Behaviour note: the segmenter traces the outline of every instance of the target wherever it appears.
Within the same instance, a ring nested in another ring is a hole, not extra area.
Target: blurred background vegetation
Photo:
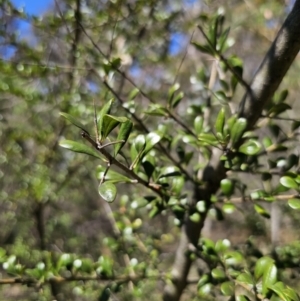
[[[153,211],[153,206],[143,198],[148,192],[140,185],[119,184],[116,201],[109,204],[100,197],[98,191],[99,180],[95,168],[99,163],[98,159],[70,152],[58,146],[61,139],[81,140],[80,131],[59,116],[59,112],[66,112],[79,119],[94,134],[94,100],[97,112],[111,98],[115,99],[112,114],[131,118],[135,126],[129,142],[145,130],[143,124],[150,132],[165,126],[172,149],[170,153],[192,176],[197,173],[197,159],[194,147],[179,140],[180,126],[171,118],[144,114],[151,104],[145,95],[135,93],[137,87],[141,87],[153,101],[152,105],[166,105],[169,89],[177,82],[185,95],[176,112],[190,128],[210,95],[204,84],[218,68],[210,56],[199,52],[190,42],[204,40],[196,25],[216,14],[225,16],[224,27],[230,27],[227,56],[235,55],[243,61],[244,68],[243,78],[249,83],[292,6],[290,1],[268,0],[168,1],[147,0],[127,1],[63,0],[53,2],[42,15],[30,15],[24,10],[5,0],[0,3],[0,191],[0,237],[1,279],[11,279],[24,275],[38,279],[38,283],[23,285],[0,285],[0,300],[108,300],[109,296],[113,300],[160,300],[166,274],[171,268],[180,233],[177,216],[169,210],[162,210],[158,216]],[[222,208],[224,216],[220,220],[212,213],[205,226],[203,235],[213,241],[230,241],[233,248],[250,254],[249,261],[254,260],[256,252],[264,254],[272,251],[279,258],[284,258],[287,269],[283,265],[282,276],[290,286],[297,287],[299,274],[299,215],[288,206],[285,199],[273,206],[270,202],[265,207],[276,218],[264,219],[245,201]],[[297,58],[279,90],[288,89],[287,103],[294,109],[286,111],[284,116],[292,119],[298,116],[299,62]],[[199,279],[198,271],[203,269],[200,263],[192,272],[191,280],[182,300],[217,300],[218,294],[206,299],[195,289]],[[256,189],[264,189],[260,174],[233,174],[233,179],[247,182],[245,194]],[[260,137],[275,135],[276,139],[291,126],[286,120],[279,120],[260,132]],[[79,276],[76,281],[64,281],[43,285],[50,273],[67,278]],[[239,85],[229,104],[234,112],[245,91]],[[156,148],[159,158],[158,166],[168,165],[170,158]],[[272,155],[275,162],[286,159],[287,150]],[[212,120],[217,117],[218,110],[215,99],[212,103]],[[194,156],[185,163],[181,156],[183,150]],[[288,151],[297,153],[294,142],[290,142]],[[101,277],[117,281],[97,281],[94,272]],[[121,72],[116,72],[109,62],[116,64]],[[219,81],[210,90],[220,90]],[[190,187],[187,182],[183,189],[189,193]],[[26,31],[19,26],[27,22]],[[134,113],[139,119],[134,119],[129,113]],[[124,148],[124,155],[128,157],[128,149]],[[84,277],[95,277],[90,281]],[[232,197],[240,196],[232,192]]]

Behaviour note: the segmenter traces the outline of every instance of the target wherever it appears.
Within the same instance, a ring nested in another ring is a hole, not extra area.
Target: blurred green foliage
[[[270,41],[285,18],[281,1],[150,1],[59,1],[42,16],[31,16],[6,0],[1,2],[0,11],[3,23],[0,27],[1,54],[0,67],[0,218],[0,300],[161,300],[163,287],[171,281],[170,272],[186,214],[193,223],[208,221],[214,225],[185,256],[193,258],[193,267],[182,300],[287,300],[299,300],[297,293],[300,249],[297,212],[300,208],[297,139],[300,122],[297,118],[296,88],[298,83],[294,75],[300,66],[296,61],[282,88],[273,98],[255,128],[248,131],[247,120],[236,115],[240,99]],[[207,200],[197,199],[193,207],[190,200],[194,198],[192,185],[205,189],[211,184],[199,177],[216,149],[221,155],[221,162],[227,170],[227,177],[221,181],[219,190]],[[273,206],[281,206],[283,213],[276,222],[281,223],[275,243],[270,237],[270,223],[263,218],[272,219]],[[18,27],[21,19],[31,24],[26,34]],[[184,38],[177,40],[173,37],[180,32]]]

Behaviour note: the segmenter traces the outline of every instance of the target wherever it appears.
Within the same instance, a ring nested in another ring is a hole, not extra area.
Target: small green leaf
[[[107,114],[109,114],[113,101],[114,100],[109,100],[103,107],[100,112],[99,114],[98,123],[98,130],[100,134],[100,140],[102,140],[102,138],[101,133],[103,132],[102,129],[103,124],[104,120],[104,116]]]
[[[194,213],[189,217],[192,222],[196,223],[200,222],[201,218],[201,215],[197,212]]]
[[[239,147],[239,152],[248,155],[255,155],[261,150],[261,146],[259,142],[257,140],[253,140],[251,139],[247,141]]]
[[[293,209],[298,210],[300,209],[300,199],[296,198],[291,198],[293,199],[289,199],[288,202],[289,206]]]
[[[223,136],[223,132],[225,120],[225,111],[224,107],[222,107],[218,115],[215,123],[215,127],[216,133],[221,135],[222,136]]]
[[[117,191],[116,187],[113,183],[109,181],[110,182],[105,182],[99,185],[99,186],[98,190],[100,195],[106,202],[110,203],[114,201],[116,197]]]
[[[195,46],[197,50],[201,51],[200,52],[212,55],[214,55],[214,50],[208,45],[202,45],[198,43],[195,42],[191,42],[191,44]]]
[[[274,291],[283,301],[287,301],[296,300],[298,299],[291,299],[291,300],[287,298],[286,299],[285,292],[285,286],[283,282],[278,282],[274,284],[270,286],[269,285],[270,290]]]
[[[231,130],[231,141],[233,146],[239,141],[247,127],[247,120],[244,118],[239,118],[234,124]]]
[[[202,131],[203,127],[204,120],[203,116],[197,116],[194,121],[194,125],[195,133],[198,135],[200,135]]]
[[[231,245],[230,241],[228,239],[224,239],[222,240],[218,240],[215,245],[215,249],[217,253],[224,253]]]
[[[211,278],[210,275],[206,274],[204,274],[199,280],[197,284],[197,287],[198,289],[201,288],[201,287],[209,282],[210,282]]]
[[[258,281],[263,275],[267,267],[274,263],[274,260],[271,258],[267,256],[262,256],[264,257],[259,258],[257,262],[256,263],[254,272],[255,278]]]
[[[255,211],[262,216],[266,218],[270,218],[270,214],[266,211],[267,210],[260,205],[256,204],[254,206]]]
[[[123,143],[115,144],[114,147],[114,156],[116,156],[120,151],[127,141],[132,129],[133,125],[133,123],[129,120],[125,121],[127,122],[122,123],[118,134],[117,141],[124,141]]]
[[[150,212],[149,215],[150,218],[153,218],[158,215],[161,211],[161,209],[160,209],[156,206],[154,206]]]
[[[227,214],[231,214],[236,210],[236,206],[234,204],[230,203],[225,203],[222,207],[223,212]]]
[[[103,118],[103,120],[101,134],[102,139],[106,139],[107,137],[113,129],[121,123],[125,123],[128,119],[125,117],[116,117],[111,115],[105,114]]]
[[[130,92],[130,93],[128,97],[129,100],[131,100],[135,99],[139,92],[139,89],[135,88]]]
[[[181,173],[178,167],[174,166],[168,166],[170,167],[165,167],[161,169],[160,174],[158,178],[172,177],[181,175]]]
[[[291,189],[298,189],[298,185],[295,180],[291,177],[287,176],[284,176],[280,178],[280,183],[284,186]]]
[[[175,83],[169,90],[168,95],[168,105],[171,106],[175,93],[180,87],[180,84],[179,83]]]
[[[131,145],[130,153],[132,162],[131,167],[132,168],[134,169],[142,159],[143,158],[144,150],[146,146],[146,140],[144,135],[138,135],[133,142],[132,147]]]
[[[268,291],[270,286],[276,282],[277,276],[277,269],[272,258],[265,256],[261,258],[256,262],[256,263],[254,272],[256,280],[262,279],[262,291],[263,295],[266,295]]]
[[[132,181],[131,179],[121,174],[110,169],[105,176],[105,181],[108,181],[114,183],[124,182],[125,183],[131,183]],[[105,171],[106,171],[106,167],[98,166],[96,170],[97,177],[100,181],[102,179]]]
[[[121,58],[117,57],[118,58],[113,58],[110,62],[111,66],[115,69],[119,68],[121,66],[121,62],[122,62]]]
[[[158,133],[154,132],[149,132],[151,133],[147,134],[146,139],[146,146],[144,152],[144,154],[147,154],[154,146],[156,144],[161,140],[161,137]]]
[[[109,301],[111,295],[111,291],[109,285],[107,285],[102,291],[98,299],[100,301]]]
[[[221,290],[222,294],[226,296],[230,296],[234,295],[235,289],[235,287],[234,282],[228,281],[221,284]]]
[[[271,263],[265,267],[265,269],[262,280],[262,292],[265,296],[266,295],[269,289],[269,286],[275,283],[277,279],[277,269],[274,263],[273,262]]]
[[[300,120],[296,120],[292,122],[292,124],[291,128],[292,132],[299,128],[300,126]]]
[[[288,90],[285,89],[285,90],[278,92],[280,93],[275,93],[274,98],[274,103],[278,104],[284,102],[286,99],[289,93]]]
[[[155,116],[164,116],[164,117],[168,116],[168,110],[164,107],[162,105],[156,104],[151,104],[148,110],[144,112],[146,113],[144,114]]]
[[[280,114],[286,111],[286,110],[290,110],[291,108],[291,106],[285,103],[279,103],[281,104],[274,105],[272,106],[270,110],[269,110],[267,115],[270,117],[278,116]]]
[[[172,181],[172,192],[176,193],[177,194],[181,194],[183,186],[184,186],[185,182],[184,178],[182,177],[174,177]]]
[[[214,268],[211,272],[212,277],[215,279],[220,280],[225,278],[226,276],[226,275],[223,269],[219,268]]]
[[[250,273],[245,272],[243,273],[242,273],[237,277],[237,281],[241,283],[243,283],[250,287],[251,289],[254,285],[254,282],[252,277]]]
[[[72,151],[89,155],[103,160],[106,161],[101,155],[99,152],[92,148],[84,144],[77,142],[69,140],[63,140],[59,142],[59,144],[60,146],[68,149]]]
[[[223,90],[218,90],[220,91],[216,91],[214,94],[220,103],[226,105],[229,99],[230,98],[228,98]]]
[[[202,144],[207,145],[211,145],[215,146],[219,144],[218,140],[216,138],[213,134],[205,133],[201,133],[198,137],[199,140]]]
[[[232,195],[232,194],[234,190],[234,182],[232,180],[228,179],[223,179],[221,182],[221,189],[224,194],[224,195],[228,196]]]
[[[142,164],[144,168],[146,174],[148,178],[149,179],[150,179],[155,169],[154,163],[154,159],[150,161],[152,161],[151,163],[149,160],[145,160],[145,157],[142,162]]]
[[[173,99],[172,104],[172,108],[176,108],[179,103],[180,103],[184,96],[184,93],[183,92],[179,92]]]
[[[72,116],[69,114],[62,112],[58,113],[65,118],[77,127],[79,128],[88,134],[89,134],[89,133],[82,123],[77,120]]]
[[[134,143],[135,148],[138,153],[139,153],[145,149],[146,144],[146,140],[144,135],[138,135],[135,140]]]

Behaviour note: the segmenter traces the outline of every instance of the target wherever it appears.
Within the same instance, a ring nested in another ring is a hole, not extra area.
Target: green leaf
[[[280,183],[284,186],[291,189],[298,189],[298,185],[295,180],[291,177],[287,176],[284,176],[280,178]]]
[[[215,249],[217,253],[222,253],[226,251],[231,245],[230,241],[228,239],[224,239],[222,240],[218,240],[215,245]]]
[[[198,137],[199,141],[205,145],[211,145],[215,146],[219,144],[218,140],[216,138],[213,134],[205,133],[201,133]]]
[[[194,125],[195,133],[198,135],[200,135],[202,131],[203,127],[204,120],[203,116],[197,116],[194,121]]]
[[[298,210],[300,209],[300,199],[296,198],[291,198],[293,199],[289,199],[288,202],[289,206],[293,209]]]
[[[139,92],[139,89],[135,88],[130,92],[130,93],[128,97],[129,100],[131,100],[135,99]]]
[[[161,136],[157,133],[155,132],[151,132],[147,134],[146,139],[146,146],[144,152],[144,154],[147,154],[154,146],[156,144],[161,140]]]
[[[225,262],[227,266],[233,266],[238,265],[244,262],[244,258],[242,254],[240,252],[236,251],[227,251],[224,255]],[[233,270],[232,272],[234,272]]]
[[[292,124],[291,128],[292,132],[299,128],[300,126],[300,120],[296,120],[292,122]]]
[[[218,90],[220,91],[216,91],[214,94],[220,103],[225,105],[225,103],[226,105],[229,99],[223,90]]]
[[[285,293],[285,284],[284,286],[283,282],[278,282],[274,284],[269,286],[269,289],[276,293],[283,301],[287,301],[296,300],[298,299],[292,299],[286,298]]]
[[[239,141],[247,127],[247,120],[244,118],[239,118],[234,124],[232,127],[231,132],[231,141],[233,146]]]
[[[100,112],[99,114],[98,123],[98,130],[100,134],[100,140],[102,140],[103,139],[101,135],[101,134],[103,131],[102,129],[104,120],[104,116],[107,114],[109,114],[113,101],[114,100],[109,100],[103,107]]]
[[[230,296],[234,295],[235,289],[235,287],[234,282],[228,281],[221,284],[221,290],[222,294],[226,296]]]
[[[102,291],[98,299],[98,301],[109,301],[111,294],[110,286],[108,284]]]
[[[222,107],[218,115],[215,123],[215,127],[216,133],[221,135],[222,136],[223,136],[223,132],[225,120],[225,111],[224,107]]]
[[[121,123],[124,123],[129,120],[125,117],[116,117],[111,115],[105,114],[103,117],[102,127],[101,132],[101,137],[102,139],[106,139],[107,137],[113,129]]]
[[[265,296],[266,295],[269,289],[269,286],[275,283],[277,279],[277,268],[274,263],[270,263],[270,264],[266,266],[263,276],[262,281],[262,292]]]
[[[199,223],[201,219],[201,215],[197,212],[194,213],[189,217],[191,221],[195,223]]]
[[[270,218],[270,215],[267,210],[260,205],[256,204],[254,206],[255,211],[262,216],[266,218]]]
[[[267,115],[270,117],[278,116],[280,114],[286,111],[286,110],[290,110],[291,108],[291,106],[285,103],[279,103],[281,104],[274,105],[272,106],[270,110],[269,110]]]
[[[218,40],[217,43],[217,50],[221,53],[225,52],[228,48],[229,47],[228,43],[225,42],[227,42],[227,38],[229,34],[230,30],[230,28],[227,28],[221,35]]]
[[[134,169],[142,159],[143,157],[142,155],[146,146],[146,140],[144,135],[138,135],[133,142],[132,147],[131,145],[130,153],[132,162],[131,167],[132,168]]]
[[[285,90],[278,92],[280,93],[275,93],[274,98],[274,103],[278,104],[284,102],[286,99],[289,93],[288,90],[285,89]]]
[[[241,273],[237,278],[237,280],[238,282],[246,284],[249,288],[253,288],[254,284],[254,279],[253,281],[252,275],[247,272],[243,272],[245,273]]]
[[[154,162],[154,160],[151,160],[152,162],[143,159],[142,164],[144,168],[146,174],[148,178],[149,179],[150,179],[155,169]]]
[[[59,114],[69,121],[74,125],[82,130],[88,134],[89,134],[88,130],[86,129],[82,123],[77,120],[72,116],[69,114],[62,112],[59,113]]]
[[[135,148],[138,153],[139,153],[145,149],[146,145],[146,140],[144,135],[138,135],[135,140],[134,143]]]
[[[271,258],[267,256],[262,256],[264,257],[259,258],[257,262],[256,263],[254,273],[255,279],[258,281],[263,275],[267,267],[274,263],[274,260]]]
[[[251,155],[249,156],[255,155],[261,150],[261,146],[259,142],[256,140],[254,140],[250,139],[240,146],[238,151],[247,155]]]
[[[174,166],[168,166],[170,167],[165,167],[161,169],[160,174],[158,178],[172,177],[181,175],[181,173],[178,167]]]
[[[176,108],[179,103],[180,103],[184,96],[184,93],[183,92],[179,92],[173,99],[171,106],[172,104],[172,108]]]
[[[113,69],[116,69],[120,67],[121,66],[121,62],[122,62],[121,58],[117,57],[118,58],[113,58],[110,62],[111,65]]]
[[[235,187],[234,186],[234,182],[232,180],[228,179],[223,179],[221,182],[221,189],[224,194],[224,195],[228,196],[232,195],[233,192]]]
[[[277,276],[277,269],[272,258],[265,256],[264,256],[257,261],[255,267],[254,274],[257,281],[260,279],[262,280],[262,291],[263,295],[266,295],[268,291],[270,285],[274,284],[276,282]]]
[[[185,179],[182,177],[174,177],[172,181],[172,192],[173,192],[177,194],[181,194],[182,190],[183,187],[185,183]]]
[[[116,197],[117,191],[116,187],[113,183],[109,181],[110,182],[105,182],[99,185],[99,186],[98,190],[100,195],[106,202],[110,203],[114,201]]]
[[[118,134],[117,141],[124,141],[123,143],[119,143],[114,145],[114,156],[116,156],[120,151],[127,141],[132,129],[133,125],[133,123],[129,120],[128,120],[123,123],[122,123]]]
[[[144,114],[155,116],[160,116],[167,117],[168,115],[168,110],[164,107],[162,105],[156,104],[151,104],[148,110],[144,112],[146,113]]]
[[[210,282],[211,278],[210,275],[206,274],[204,274],[199,280],[197,284],[197,287],[198,289],[201,288],[201,287],[209,282]]]
[[[179,83],[175,83],[169,90],[168,95],[168,105],[171,106],[175,93],[180,87],[180,84]]]
[[[225,278],[226,276],[226,275],[223,269],[219,268],[214,268],[211,272],[212,277],[215,279],[220,280]]]
[[[215,52],[210,46],[211,45],[203,45],[195,42],[191,42],[191,44],[195,46],[197,50],[201,51],[200,52],[212,55],[214,55],[214,51]]]
[[[82,153],[98,158],[103,160],[106,161],[101,155],[99,152],[92,148],[84,144],[77,142],[69,140],[63,140],[59,142],[59,144],[60,146],[68,149],[75,152]]]
[[[114,183],[124,182],[125,183],[132,183],[132,180],[129,178],[121,174],[110,169],[109,170],[105,176],[105,181],[108,181]],[[101,180],[103,177],[105,170],[106,172],[106,167],[98,166],[96,170],[96,174],[98,179]]]
[[[222,207],[223,212],[227,214],[231,214],[236,210],[236,206],[234,204],[230,203],[225,203]]]

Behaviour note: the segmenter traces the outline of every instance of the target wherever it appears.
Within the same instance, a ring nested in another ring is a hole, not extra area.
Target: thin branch
[[[192,176],[188,173],[186,169],[175,159],[172,156],[168,150],[159,142],[157,145],[159,148],[163,153],[173,164],[179,168],[181,172],[185,175],[186,179],[193,183],[196,183]],[[115,90],[108,84],[106,80],[103,80],[95,69],[91,65],[88,61],[87,63],[91,66],[91,69],[94,73],[101,81],[104,85],[116,98],[121,104],[125,103],[125,102]],[[132,117],[134,120],[146,134],[150,132],[148,129],[139,117],[126,108],[124,108]]]
[[[128,175],[134,179],[139,183],[150,189],[160,196],[163,197],[165,196],[165,192],[163,192],[161,186],[157,184],[150,182],[148,182],[139,177],[135,172],[124,165],[109,153],[105,148],[101,148],[99,149],[97,142],[94,141],[86,132],[82,132],[82,137],[86,139],[91,145],[107,158],[110,163],[115,165],[122,170]]]
[[[240,84],[246,89],[246,91],[250,93],[251,92],[251,88],[247,82],[241,77],[239,73],[237,73],[235,69],[230,65],[225,57],[215,49],[214,45],[213,45],[203,29],[200,25],[198,25],[198,29],[200,30],[202,34],[205,38],[207,42],[214,51],[215,54],[219,60],[221,60],[232,73],[237,79]]]
[[[218,202],[220,203],[224,203],[228,202],[233,203],[241,203],[249,201],[251,202],[262,201],[268,202],[270,201],[266,201],[264,198],[252,199],[251,196],[246,196],[242,197],[237,197],[226,199],[228,198],[218,198]],[[287,201],[288,200],[294,198],[300,199],[300,195],[298,194],[292,194],[288,195],[271,195],[269,196],[277,200]]]
[[[195,31],[193,31],[190,39],[190,42],[186,45],[185,52],[181,60],[178,68],[176,72],[176,75],[173,82],[173,86],[177,81],[177,80],[179,73],[180,70],[186,57],[188,53],[188,49],[189,45],[191,42],[193,38]]]
[[[166,274],[162,273],[161,274],[154,276],[139,275],[131,276],[115,276],[111,277],[98,275],[94,276],[74,276],[68,277],[54,276],[49,279],[44,281],[44,283],[57,283],[55,284],[77,281],[99,281],[110,282],[112,281],[120,283],[135,282],[144,279],[164,279]],[[0,285],[5,285],[9,284],[10,285],[14,284],[33,285],[41,285],[40,280],[28,277],[16,277],[14,278],[4,278],[0,279]]]

